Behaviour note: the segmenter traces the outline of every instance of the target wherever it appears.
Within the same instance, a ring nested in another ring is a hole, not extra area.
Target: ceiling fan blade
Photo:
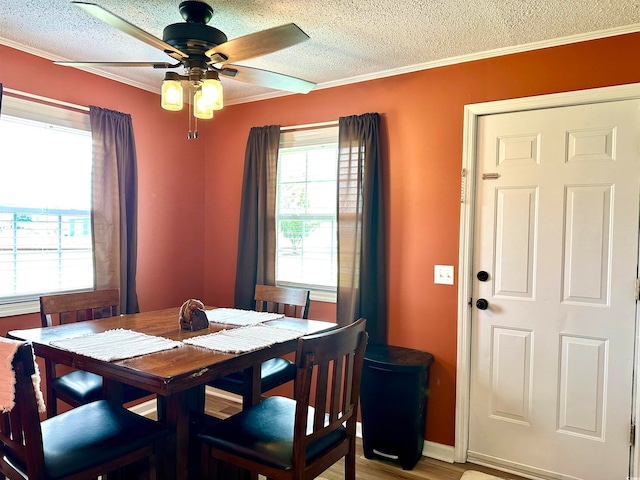
[[[165,52],[172,57],[178,60],[189,57],[188,55],[160,39],[134,25],[111,12],[96,4],[87,2],[72,1],[71,2],[101,21],[148,44]]]
[[[278,73],[245,66],[233,65],[229,65],[217,71],[221,74],[242,82],[255,84],[275,89],[287,91],[295,93],[307,93],[313,89],[316,84],[312,82]]]
[[[221,44],[205,52],[206,56],[210,57],[213,63],[223,63],[227,61],[238,62],[270,53],[289,47],[301,42],[309,39],[309,35],[305,34],[294,22],[237,38]]]
[[[176,68],[182,65],[181,62],[174,64],[163,62],[105,62],[83,61],[78,62],[76,61],[55,61],[54,64],[65,66],[78,67],[94,67],[98,66],[107,67],[152,67],[158,69],[163,69]]]

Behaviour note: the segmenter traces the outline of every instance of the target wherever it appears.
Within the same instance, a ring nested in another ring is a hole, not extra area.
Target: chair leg
[[[54,390],[47,384],[47,390],[46,397],[47,395],[46,406],[46,415],[48,419],[57,415],[57,399]]]
[[[170,455],[165,454],[169,449],[169,443],[166,439],[162,439],[155,442],[154,453],[150,467],[151,473],[152,473],[151,478],[155,480],[170,480],[169,474],[170,468]]]
[[[159,471],[163,471],[158,469],[158,459],[161,455],[161,453],[157,452],[159,453],[154,454],[151,458],[147,459],[149,468],[149,473],[148,478],[151,480],[157,480],[159,479],[158,474]]]
[[[344,460],[345,464],[345,480],[355,480],[356,476],[356,472],[355,443],[355,438],[352,437],[349,450]]]
[[[204,443],[201,447],[201,453],[200,478],[204,480],[204,479],[208,479],[212,478],[212,474],[210,466],[213,460],[210,457],[210,450]]]

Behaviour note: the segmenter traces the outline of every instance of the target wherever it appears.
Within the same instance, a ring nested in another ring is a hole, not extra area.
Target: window
[[[0,118],[0,146],[2,153],[0,160],[0,316],[38,310],[33,304],[41,294],[46,293],[93,288],[92,244],[90,223],[92,148],[88,114],[4,95]]]
[[[312,290],[314,299],[330,300],[335,298],[337,279],[337,255],[336,186],[338,145],[338,126],[326,128],[282,132],[278,162],[276,214],[276,284],[283,286],[293,286]]]

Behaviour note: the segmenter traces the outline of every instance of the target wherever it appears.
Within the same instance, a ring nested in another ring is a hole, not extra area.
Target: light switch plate
[[[441,284],[454,285],[454,266],[444,265],[434,265],[434,284]]]

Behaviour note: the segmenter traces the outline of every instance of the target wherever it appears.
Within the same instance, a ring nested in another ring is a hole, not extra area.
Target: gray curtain
[[[139,309],[136,286],[137,238],[137,169],[135,144],[131,116],[126,114],[93,106],[90,106],[90,120],[93,143],[92,202],[91,222],[92,226],[94,254],[94,280],[96,289],[113,288],[120,288],[120,312],[125,313],[138,313]]]
[[[340,117],[339,123],[338,196],[338,271],[337,320],[340,325],[349,324],[361,317],[366,318],[370,344],[387,344],[386,260],[385,255],[385,229],[382,184],[382,169],[379,143],[380,117],[378,113],[368,113],[358,116]]]
[[[237,266],[235,286],[235,307],[245,309],[254,309],[254,292],[256,283],[275,285],[275,208],[277,176],[276,178],[280,131],[280,126],[251,127],[246,146],[239,229]]]

